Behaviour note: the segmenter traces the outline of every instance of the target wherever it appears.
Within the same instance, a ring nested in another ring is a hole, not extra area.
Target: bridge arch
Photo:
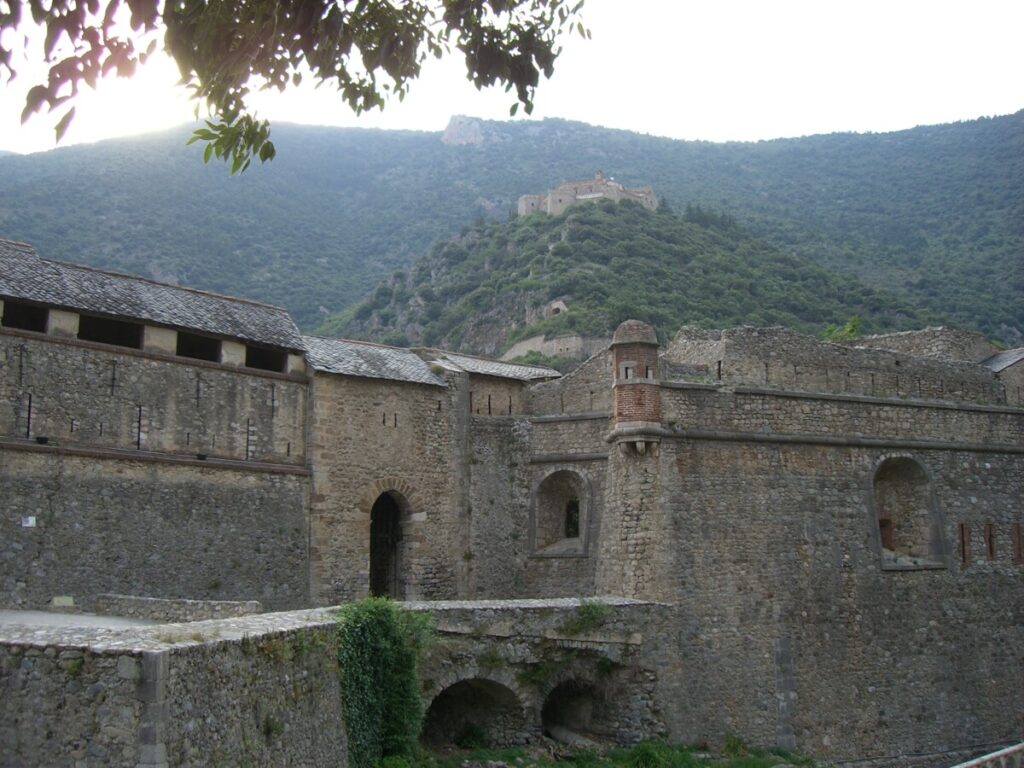
[[[516,746],[532,741],[538,734],[535,708],[525,703],[522,694],[516,690],[518,686],[505,675],[491,675],[487,676],[471,674],[460,678],[444,686],[431,699],[426,709],[421,741],[432,746],[455,744],[461,746],[485,745],[500,747]]]
[[[607,723],[608,715],[604,692],[601,687],[584,678],[576,677],[566,677],[554,685],[545,696],[541,712],[541,721],[544,734],[558,741],[581,744],[587,740],[612,735]]]

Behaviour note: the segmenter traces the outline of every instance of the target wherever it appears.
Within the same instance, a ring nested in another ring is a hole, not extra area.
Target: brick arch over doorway
[[[402,479],[388,476],[375,480],[364,488],[357,506],[360,513],[369,521],[373,506],[381,495],[388,492],[393,493],[405,500],[408,508],[402,511],[413,521],[419,522],[425,519],[425,515],[422,511],[423,507],[416,488],[408,482]]]

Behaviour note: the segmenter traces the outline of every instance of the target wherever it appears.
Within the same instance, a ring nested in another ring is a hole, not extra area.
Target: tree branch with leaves
[[[205,143],[204,160],[216,157],[229,162],[232,174],[244,170],[255,156],[264,162],[275,156],[267,122],[248,112],[247,98],[253,89],[287,89],[308,75],[318,83],[336,88],[342,101],[357,113],[382,108],[390,97],[404,98],[426,59],[462,53],[468,78],[479,88],[498,84],[515,93],[512,114],[521,106],[530,114],[540,76],[551,77],[564,34],[574,31],[590,37],[579,18],[581,0],[105,0],[0,0],[0,77],[10,81],[17,74],[15,54],[23,52],[29,26],[45,30],[43,50],[49,69],[47,80],[28,90],[22,121],[42,110],[61,114],[54,128],[59,142],[74,116],[74,101],[82,84],[94,88],[104,76],[130,77],[160,45],[177,62],[184,84],[213,117],[191,139]]]

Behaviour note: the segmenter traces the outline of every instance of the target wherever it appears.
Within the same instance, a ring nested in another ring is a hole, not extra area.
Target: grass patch
[[[657,741],[647,741],[630,748],[612,749],[603,754],[591,749],[583,748],[567,752],[559,759],[533,754],[525,748],[494,749],[480,748],[456,751],[449,754],[437,754],[425,751],[420,753],[412,763],[419,768],[460,768],[467,763],[475,764],[502,763],[515,768],[548,768],[561,765],[582,768],[771,768],[785,763],[808,768],[815,766],[814,761],[781,751],[769,751],[743,748],[745,752],[742,756],[712,755],[693,747]]]

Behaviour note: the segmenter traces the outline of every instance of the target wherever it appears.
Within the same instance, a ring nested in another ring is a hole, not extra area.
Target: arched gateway
[[[402,537],[402,507],[397,492],[390,491],[379,495],[371,508],[370,521],[369,576],[369,591],[371,595],[398,598],[402,597],[400,574],[400,544]]]

